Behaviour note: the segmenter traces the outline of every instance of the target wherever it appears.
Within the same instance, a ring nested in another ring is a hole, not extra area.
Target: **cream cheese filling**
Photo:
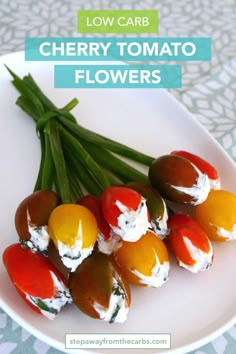
[[[192,164],[192,165],[196,171],[197,171],[199,176],[198,177],[195,184],[191,187],[186,187],[171,185],[171,187],[183,193],[192,197],[193,197],[193,199],[190,203],[194,205],[196,205],[200,204],[206,200],[208,196],[210,189],[210,181],[207,175],[200,172],[198,168]]]
[[[117,206],[121,212],[118,218],[118,227],[111,226],[114,232],[122,238],[123,240],[133,242],[137,241],[144,234],[145,234],[150,226],[148,219],[148,212],[146,204],[146,201],[143,197],[137,210],[132,210],[127,207],[117,200],[116,203]]]
[[[210,179],[209,178],[210,183],[210,187],[212,190],[216,190],[221,188],[221,186],[220,179],[214,179],[216,180]]]
[[[209,179],[206,175],[202,175],[197,178],[197,183],[195,184],[191,187],[187,187],[177,186],[171,185],[171,187],[192,197],[193,197],[193,199],[190,203],[194,205],[196,205],[200,204],[206,200],[209,192],[210,190],[210,184]]]
[[[145,285],[149,287],[153,287],[158,288],[162,286],[168,279],[170,266],[169,261],[165,261],[165,262],[161,264],[157,255],[155,255],[156,259],[156,263],[151,272],[151,275],[147,276],[136,270],[132,270],[130,271],[140,279],[140,283]]]
[[[129,311],[129,307],[127,303],[124,291],[118,283],[114,277],[113,279],[113,285],[112,294],[111,294],[108,308],[106,308],[100,304],[95,302],[94,304],[94,308],[99,315],[101,320],[103,320],[111,323],[116,322],[123,323],[127,318],[128,313]]]
[[[74,272],[76,269],[83,261],[85,259],[92,253],[94,246],[94,245],[89,246],[91,247],[83,248],[83,235],[82,224],[83,223],[79,222],[76,240],[72,246],[69,246],[59,240],[58,239],[57,245],[59,253],[59,254],[64,265],[72,271],[70,272]]]
[[[50,273],[52,277],[54,283],[56,295],[55,297],[42,299],[40,298],[34,297],[28,294],[26,294],[26,299],[31,302],[34,306],[38,308],[42,314],[51,320],[55,318],[57,316],[61,309],[63,307],[68,303],[72,303],[72,298],[71,298],[69,290],[62,281],[59,280],[54,273],[50,271]]]
[[[31,249],[35,251],[46,252],[50,241],[50,237],[48,233],[48,229],[47,225],[42,226],[38,226],[32,223],[30,215],[28,209],[27,210],[27,220],[28,230],[30,234],[30,239],[25,242],[27,246]]]
[[[151,220],[151,224],[153,232],[161,239],[163,240],[166,236],[168,233],[168,228],[167,224],[168,218],[168,213],[167,208],[165,202],[164,205],[164,211],[162,216],[155,220]]]
[[[97,242],[99,251],[102,253],[109,255],[116,251],[119,246],[121,239],[121,237],[120,236],[116,234],[111,230],[111,235],[109,239],[105,239],[103,235],[100,233],[98,233],[98,235]]]
[[[213,226],[216,228],[217,235],[222,238],[225,238],[227,241],[234,240],[236,239],[236,224],[234,224],[231,230],[227,230],[222,227],[217,227]]]
[[[93,246],[86,248],[82,248],[82,240],[76,240],[75,244],[71,247],[70,247],[66,245],[60,241],[58,241],[58,248],[59,254],[64,265],[68,268],[69,268],[71,272],[74,272],[77,268],[83,261],[85,259],[91,254],[93,250]]]

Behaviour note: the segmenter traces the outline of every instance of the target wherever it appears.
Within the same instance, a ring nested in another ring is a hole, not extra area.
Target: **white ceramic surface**
[[[5,63],[20,76],[30,72],[45,92],[58,106],[62,106],[75,96],[81,102],[73,111],[81,124],[95,131],[127,144],[146,153],[156,156],[167,153],[175,149],[189,150],[206,158],[217,167],[224,188],[236,193],[236,169],[234,164],[222,149],[198,122],[169,94],[163,89],[53,89],[53,63],[25,62],[23,53],[16,53],[0,58],[0,105],[1,109],[0,150],[0,254],[8,245],[18,241],[14,226],[14,212],[20,201],[32,192],[38,169],[40,153],[39,144],[32,119],[25,115],[15,104],[18,94],[10,82],[10,77],[3,65]],[[191,274],[172,263],[169,282],[160,289],[132,288],[132,307],[127,321],[123,324],[108,324],[91,319],[82,314],[73,306],[66,307],[53,322],[34,313],[19,297],[9,280],[1,260],[0,263],[0,306],[21,325],[37,337],[60,350],[65,351],[65,333],[171,333],[172,349],[168,353],[183,353],[194,349],[213,339],[236,322],[236,256],[236,242],[221,244],[214,243],[215,260],[211,270],[196,275]],[[93,350],[93,352],[112,354],[118,350]],[[140,349],[138,354],[148,353],[145,349]],[[162,352],[150,349],[149,354]],[[87,350],[79,353],[93,353]]]

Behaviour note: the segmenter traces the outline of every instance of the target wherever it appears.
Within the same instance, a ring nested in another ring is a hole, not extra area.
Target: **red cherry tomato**
[[[213,165],[212,165],[207,161],[200,157],[196,155],[186,151],[181,150],[179,151],[174,151],[170,153],[173,155],[175,155],[183,157],[187,159],[195,165],[202,173],[207,174],[208,178],[212,180],[218,180],[219,178],[218,172],[217,171]]]
[[[103,214],[102,210],[101,201],[98,197],[91,195],[86,195],[77,201],[76,204],[78,204],[86,207],[92,212],[96,219],[99,231],[103,235],[104,239],[109,239],[111,235],[111,233],[110,235],[111,229],[109,225],[106,221]]]
[[[118,201],[126,207],[131,210],[135,211],[139,208],[142,198],[142,196],[137,192],[131,189],[124,187],[109,187],[105,189],[102,195],[101,200],[103,213],[105,218],[108,223],[113,226],[117,226],[117,220],[121,213],[122,213],[116,204]]]
[[[53,273],[58,280],[63,282],[66,286],[66,279],[49,260],[49,259],[37,253],[32,252],[30,249],[22,247],[21,244],[13,244],[4,250],[3,257],[3,262],[11,280],[19,293],[35,312],[41,313],[40,309],[27,300],[26,296],[29,295],[36,298],[43,299],[47,299],[56,297],[56,290],[52,274]]]
[[[173,214],[168,221],[168,225],[170,232],[166,239],[167,245],[171,248],[177,259],[185,265],[190,267],[195,265],[197,261],[192,257],[191,253],[184,240],[185,237],[190,241],[192,245],[203,252],[207,254],[212,254],[212,249],[211,244],[207,236],[198,223],[188,215],[180,214]],[[213,260],[210,258],[209,263]]]

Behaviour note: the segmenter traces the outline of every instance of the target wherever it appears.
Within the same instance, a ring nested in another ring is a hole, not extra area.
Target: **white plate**
[[[213,139],[177,101],[164,90],[156,89],[53,89],[53,63],[24,62],[23,53],[16,53],[0,58],[0,93],[1,121],[0,140],[1,144],[0,155],[1,176],[0,193],[1,220],[0,225],[0,245],[1,253],[10,244],[18,241],[14,226],[14,212],[21,200],[32,192],[38,168],[40,152],[33,121],[14,104],[18,94],[10,82],[10,77],[2,64],[5,63],[20,76],[30,72],[46,93],[58,106],[62,106],[75,96],[79,99],[80,103],[74,112],[81,124],[98,132],[127,144],[146,153],[158,156],[169,152],[174,149],[183,149],[192,151],[206,158],[217,167],[223,182],[223,187],[235,192],[236,168],[231,160]],[[91,319],[82,314],[73,306],[66,307],[53,322],[34,313],[18,296],[9,280],[2,263],[0,263],[0,304],[5,311],[27,330],[37,337],[60,350],[65,351],[65,333],[171,333],[172,349],[169,353],[183,353],[194,349],[208,342],[234,324],[236,319],[236,270],[235,243],[214,244],[215,262],[209,271],[194,275],[172,264],[169,282],[160,289],[138,288],[132,289],[132,307],[127,321],[123,324],[109,324]],[[104,353],[108,354],[118,352],[107,348]],[[147,353],[147,349],[140,349],[139,354]],[[149,349],[148,353],[153,354],[159,351]],[[93,350],[102,354],[102,350]],[[80,351],[86,354],[90,351]]]

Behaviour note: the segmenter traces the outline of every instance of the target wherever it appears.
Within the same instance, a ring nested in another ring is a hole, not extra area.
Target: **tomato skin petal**
[[[76,204],[81,205],[86,207],[92,212],[96,219],[99,231],[101,232],[104,237],[104,239],[109,239],[111,235],[111,233],[110,235],[111,229],[109,225],[106,221],[103,214],[102,209],[101,201],[98,197],[91,195],[86,195],[77,201]]]
[[[187,247],[184,241],[184,237],[186,237],[191,241],[194,246],[198,248],[202,251],[206,253],[210,252],[210,245],[208,237],[197,222],[189,216],[184,214],[173,214],[168,221],[168,225],[170,230],[170,232],[166,240],[167,244],[172,250],[177,258],[183,263],[190,266],[194,265],[196,262],[191,256]]]
[[[175,225],[175,223],[171,218],[168,222],[168,224],[170,232],[166,239],[167,247],[168,245],[178,259],[180,261],[189,266],[191,266],[195,264],[194,260],[191,256],[184,242],[183,235],[182,235],[178,225]]]
[[[222,189],[212,190],[209,195],[206,201],[200,205],[196,207],[195,212],[195,216],[197,221],[201,226],[211,240],[221,242],[226,242],[231,241],[236,239],[235,233],[234,229],[236,224],[236,195],[229,191]],[[221,233],[223,229],[227,232],[225,236]]]
[[[151,231],[147,231],[147,233],[141,237],[138,241],[134,242],[125,241],[123,240],[120,245],[114,253],[114,257],[117,263],[123,272],[127,280],[134,285],[146,287],[147,286],[154,286],[141,281],[143,279],[132,271],[136,271],[144,276],[148,277],[152,276],[152,271],[156,264],[157,258],[161,265],[162,265],[168,262],[169,264],[169,258],[168,251],[164,242],[159,238]]]
[[[75,272],[70,273],[68,282],[74,304],[83,312],[92,318],[101,319],[99,314],[94,306],[95,302],[96,303],[107,309],[109,308],[110,299],[112,294],[113,282],[113,277],[124,291],[125,300],[128,307],[130,307],[131,299],[131,294],[129,285],[121,270],[112,257],[99,253],[94,253],[89,257],[77,268]]]
[[[17,287],[15,283],[14,285],[18,293],[23,299],[27,304],[27,305],[31,307],[31,309],[38,313],[38,314],[42,315],[42,313],[39,307],[35,306],[27,299],[26,294]]]
[[[171,154],[174,155],[183,157],[187,159],[191,162],[203,173],[208,175],[209,179],[216,180],[220,179],[217,171],[216,168],[207,161],[199,156],[184,150],[180,150],[178,151],[172,151]]]
[[[202,174],[189,160],[181,156],[178,156],[169,154],[167,155],[163,155],[154,160],[150,166],[148,175],[150,183],[154,188],[158,190],[162,197],[167,200],[179,203],[185,203],[196,204],[201,202],[206,198],[210,188],[209,179],[206,175]]]
[[[118,225],[118,217],[120,216],[121,212],[116,204],[117,200],[128,208],[136,211],[141,203],[142,197],[139,193],[129,188],[123,187],[107,187],[104,191],[101,197],[102,208],[105,219],[109,225],[116,226]]]
[[[15,217],[15,227],[20,239],[23,240],[28,240],[32,237],[29,231],[28,218],[28,214],[30,218],[30,222],[34,225],[39,226],[43,226],[47,225],[49,216],[51,212],[54,208],[60,204],[60,200],[58,196],[54,192],[47,190],[40,190],[33,193],[24,199],[19,205],[16,210]]]
[[[37,253],[33,253],[30,249],[22,247],[21,244],[13,244],[6,248],[3,254],[3,262],[11,280],[17,289],[26,294],[43,299],[55,297],[56,293],[54,283],[50,272],[53,272],[57,277],[60,280],[66,285],[66,279],[48,259],[41,255]]]

